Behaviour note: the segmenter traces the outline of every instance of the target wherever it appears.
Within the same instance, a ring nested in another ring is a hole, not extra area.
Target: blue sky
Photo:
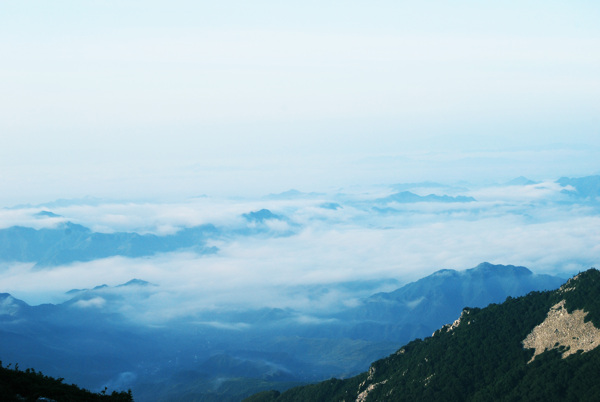
[[[133,197],[186,196],[202,193],[271,192],[296,187],[306,190],[355,184],[424,180],[507,180],[521,174],[540,179],[599,173],[596,161],[600,145],[600,7],[593,1],[550,2],[535,1],[505,2],[308,1],[295,3],[269,1],[175,2],[141,1],[4,1],[0,6],[0,169],[2,204],[88,195]]]

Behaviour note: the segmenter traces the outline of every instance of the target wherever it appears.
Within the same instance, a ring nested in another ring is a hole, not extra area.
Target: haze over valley
[[[133,389],[136,401],[189,396],[236,400],[255,392],[334,377],[347,377],[365,370],[372,361],[385,356],[412,339],[430,336],[439,327],[454,320],[464,306],[481,307],[536,290],[555,289],[572,275],[597,262],[600,175],[539,182],[520,177],[507,183],[488,186],[449,185],[437,183],[401,183],[329,193],[292,191],[252,198],[223,199],[204,196],[172,203],[128,202],[87,198],[8,207],[1,209],[0,247],[4,360],[18,361],[91,389]],[[95,359],[94,370],[80,370],[88,359]]]

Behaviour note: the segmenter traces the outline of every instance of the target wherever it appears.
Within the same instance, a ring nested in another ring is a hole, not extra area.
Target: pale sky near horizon
[[[1,204],[83,196],[145,196],[278,191],[294,187],[309,191],[322,187],[397,181],[483,179],[502,180],[523,174],[539,179],[599,173],[597,158],[600,140],[600,2],[514,1],[507,2],[307,1],[294,3],[270,1],[171,2],[126,1],[0,1],[0,182]]]

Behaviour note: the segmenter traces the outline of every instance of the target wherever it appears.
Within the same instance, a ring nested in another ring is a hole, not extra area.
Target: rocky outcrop
[[[432,334],[432,336],[435,336],[445,332],[449,332],[452,331],[458,327],[468,316],[471,312],[469,308],[464,308],[459,318],[455,320],[452,324],[447,324],[443,326]],[[471,325],[471,320],[467,321],[467,325]]]
[[[536,326],[533,330],[522,342],[524,348],[531,349],[535,349],[534,355],[529,362],[533,361],[536,356],[547,350],[556,349],[562,352],[562,357],[564,358],[580,350],[584,352],[590,351],[600,345],[600,330],[593,325],[591,321],[585,322],[586,313],[582,310],[575,310],[570,314],[565,307],[565,299],[552,307],[548,313],[546,319],[540,324]],[[562,291],[567,291],[571,289],[567,287]]]
[[[375,373],[375,368],[372,366],[370,367],[367,380],[363,381],[359,386],[359,389],[357,397],[356,402],[365,402],[370,392],[374,390],[378,386],[387,383],[388,379],[381,382],[368,385],[366,389],[361,392],[360,390],[365,386],[368,381],[372,381],[374,377]]]
[[[389,380],[384,380],[384,381],[377,383],[371,384],[363,391],[359,393],[357,397],[356,402],[365,402],[370,392],[374,390],[377,386],[385,384]]]

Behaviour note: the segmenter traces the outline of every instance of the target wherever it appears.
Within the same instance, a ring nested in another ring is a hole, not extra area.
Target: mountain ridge
[[[105,233],[95,232],[82,225],[67,221],[53,228],[36,229],[22,226],[13,226],[0,230],[0,261],[15,262],[33,262],[39,267],[60,265],[80,261],[84,262],[116,256],[133,257],[151,256],[157,253],[188,249],[204,254],[214,253],[218,249],[206,245],[207,238],[218,233],[218,229],[212,225],[203,225],[190,228],[185,228],[172,235],[160,236],[149,234],[142,235],[134,232],[125,232]]]
[[[535,291],[516,298],[508,297],[502,304],[492,304],[484,308],[465,308],[456,322],[439,328],[431,337],[411,341],[388,357],[374,362],[368,371],[346,380],[331,379],[325,382],[294,388],[282,393],[270,391],[254,395],[245,402],[309,400],[336,401],[435,401],[544,400],[596,400],[600,392],[600,385],[597,381],[597,368],[600,364],[600,348],[590,348],[563,356],[570,347],[556,342],[552,348],[535,349],[527,340],[558,309],[557,305],[564,304],[563,316],[586,314],[575,326],[557,327],[558,332],[590,335],[589,325],[593,323],[595,330],[594,345],[600,344],[600,331],[597,326],[600,319],[600,271],[592,268],[569,280],[557,290],[540,292]]]
[[[160,287],[145,284],[141,279],[129,281],[127,286],[98,286],[69,293],[70,299],[58,305],[30,306],[6,294],[10,299],[0,298],[0,341],[3,359],[39,369],[52,375],[59,375],[90,389],[100,389],[106,384],[120,383],[124,389],[131,388],[139,401],[171,400],[180,396],[173,386],[201,395],[209,393],[222,401],[235,401],[261,390],[273,388],[283,390],[301,383],[319,381],[332,376],[351,377],[363,371],[374,361],[390,354],[403,344],[416,338],[428,336],[442,325],[455,320],[464,306],[461,295],[465,290],[498,286],[497,276],[523,282],[528,290],[538,289],[543,283],[526,268],[485,263],[464,271],[440,270],[431,275],[387,293],[377,293],[363,300],[363,304],[329,316],[290,309],[268,308],[229,311],[211,310],[195,313],[156,325],[137,324],[129,319],[131,296],[135,297],[136,315],[145,317],[145,304]],[[500,296],[485,291],[483,295],[504,299],[519,287],[504,288]],[[94,372],[83,369],[91,357],[97,362]],[[478,298],[482,308],[497,299]],[[218,366],[219,379],[211,375]],[[565,281],[554,277],[552,284]],[[241,373],[247,378],[235,380]],[[213,389],[212,383],[222,384]],[[485,278],[493,279],[488,285]]]
[[[475,267],[461,271],[444,269],[405,285],[393,291],[374,294],[361,305],[336,317],[350,322],[357,319],[368,320],[371,324],[369,330],[372,338],[385,336],[389,339],[403,343],[417,337],[424,337],[458,316],[463,306],[484,307],[491,303],[500,303],[508,296],[516,297],[521,296],[533,290],[548,290],[557,288],[565,281],[560,278],[542,274],[535,274],[525,267],[510,265],[493,264],[485,262]]]

